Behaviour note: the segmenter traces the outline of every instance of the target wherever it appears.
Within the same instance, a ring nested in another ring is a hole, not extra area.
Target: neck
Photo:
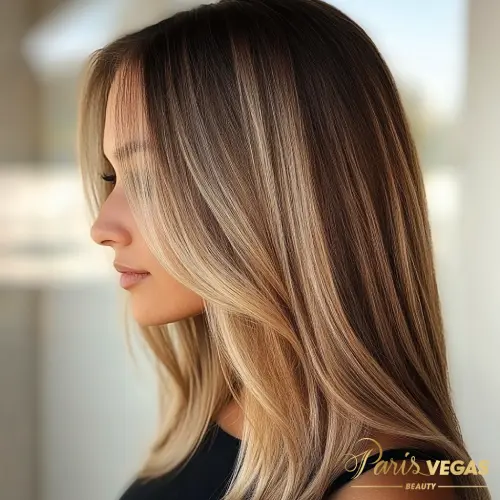
[[[243,416],[243,411],[239,405],[232,399],[231,402],[224,407],[215,418],[216,423],[227,433],[238,439],[242,439]]]

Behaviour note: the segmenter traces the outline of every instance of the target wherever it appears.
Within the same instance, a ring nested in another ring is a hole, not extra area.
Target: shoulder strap
[[[437,451],[421,450],[414,448],[395,448],[391,449],[383,450],[382,455],[379,461],[388,461],[391,459],[398,460],[411,459],[412,456],[417,460],[445,460],[447,459],[445,455]],[[325,494],[327,496],[331,494],[338,489],[347,483],[352,480],[357,471],[345,471],[332,482]],[[364,467],[362,473],[366,472],[376,466],[374,460],[378,457],[378,453],[370,455]]]

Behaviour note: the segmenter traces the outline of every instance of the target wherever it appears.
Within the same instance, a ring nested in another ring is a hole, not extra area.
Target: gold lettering
[[[403,473],[401,474],[405,475],[408,473],[405,471],[405,467],[406,461],[403,461],[403,462],[399,464],[392,458],[390,460],[390,465],[393,466],[395,476],[396,475],[400,473]],[[408,455],[408,452],[405,454]],[[398,467],[399,465],[399,469]]]
[[[386,461],[380,461],[375,465],[374,469],[374,473],[375,475],[382,474],[387,474],[390,470],[390,464]]]
[[[446,461],[441,461],[441,464],[440,475],[448,475],[449,473],[450,461],[448,460],[444,460]]]
[[[405,489],[408,490],[434,490],[436,486],[436,483],[413,483],[407,482],[409,483],[405,483]]]
[[[426,476],[430,476],[434,474],[429,474],[421,471],[420,466],[417,462],[414,456],[411,456],[411,465],[416,467],[417,470],[412,471],[413,474],[416,474]]]
[[[465,475],[471,474],[477,475],[478,472],[475,464],[474,461],[470,461],[465,471]]]
[[[373,453],[374,449],[369,449],[357,455],[351,455],[345,466],[346,471],[353,472],[357,467],[357,473],[351,478],[353,479],[357,478],[363,471],[365,466],[368,459]],[[358,441],[366,440],[374,443],[378,449],[378,455],[373,463],[378,463],[382,455],[382,449],[380,445],[376,440],[369,438],[362,438]],[[351,470],[348,466],[350,460],[354,460],[354,466]],[[360,461],[358,465],[358,458],[360,458]]]
[[[464,471],[465,467],[464,466],[464,462],[460,460],[458,460],[451,463],[451,473],[454,475],[462,475]]]
[[[488,462],[487,460],[483,460],[478,463],[478,465],[479,471],[481,475],[487,475],[488,473]]]
[[[423,473],[414,456],[408,457],[410,453],[406,452],[405,457],[401,463],[391,458],[390,461],[385,460],[381,460],[383,452],[382,448],[376,440],[369,438],[363,438],[358,441],[369,441],[375,445],[375,448],[370,448],[357,455],[351,454],[345,465],[346,471],[351,472],[357,470],[356,474],[351,478],[355,479],[362,474],[369,458],[377,452],[377,455],[372,458],[370,464],[374,464],[374,475],[385,474],[393,470],[395,475],[401,474],[406,475],[410,473],[426,476],[433,476],[437,474],[439,469],[439,475],[450,475],[450,471],[453,475],[476,474],[486,475],[488,472],[488,461],[484,460],[480,461],[477,468],[474,461],[470,461],[467,465],[461,460],[452,461],[446,460],[442,461],[438,460],[427,460],[426,463],[430,473]],[[437,483],[416,483],[405,483],[405,489],[434,489]],[[348,466],[351,461],[354,461],[352,469]],[[408,458],[410,458],[410,466],[407,465]]]
[[[431,476],[432,475],[435,475],[440,464],[440,462],[439,460],[435,461],[427,460],[426,462],[430,471]]]
[[[411,466],[415,466],[416,468],[416,470],[413,470],[412,473],[415,474],[419,474],[420,472],[420,466],[416,461],[414,456],[411,456],[410,462],[411,460]],[[425,473],[424,475],[426,475]]]

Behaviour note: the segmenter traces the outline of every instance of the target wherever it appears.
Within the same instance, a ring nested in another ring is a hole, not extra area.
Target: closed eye
[[[116,183],[116,175],[114,174],[104,174],[104,173],[100,175],[100,178],[106,182],[109,182],[113,184],[114,186]]]

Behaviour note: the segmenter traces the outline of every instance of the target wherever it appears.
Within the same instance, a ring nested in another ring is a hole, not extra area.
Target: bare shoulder
[[[375,474],[373,469],[365,472],[354,480],[348,483],[338,491],[334,493],[324,500],[457,500],[458,497],[456,491],[453,487],[452,477],[448,475],[441,475],[429,477],[423,476],[405,476],[393,474]]]

